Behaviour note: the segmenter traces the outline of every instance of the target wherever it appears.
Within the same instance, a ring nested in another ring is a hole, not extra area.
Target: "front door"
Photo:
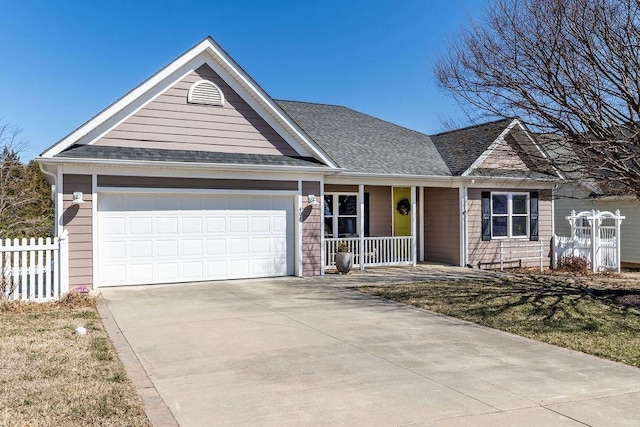
[[[393,236],[411,236],[411,187],[393,187],[393,213],[394,223]]]

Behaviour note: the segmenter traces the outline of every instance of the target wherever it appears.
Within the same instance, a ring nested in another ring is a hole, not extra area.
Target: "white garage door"
[[[98,264],[99,284],[103,286],[131,285],[242,278],[270,277],[292,275],[294,271],[293,252],[293,202],[291,198],[279,197],[121,194],[99,194],[98,209]]]

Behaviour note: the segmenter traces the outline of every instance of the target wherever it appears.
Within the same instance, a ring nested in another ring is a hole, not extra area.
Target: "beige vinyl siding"
[[[425,261],[458,265],[460,264],[460,227],[459,196],[458,189],[442,188],[424,188],[424,199]]]
[[[479,169],[493,169],[512,170],[527,171],[530,169],[526,162],[530,162],[526,155],[519,146],[512,134],[508,134],[501,143],[497,145],[488,157],[480,164]]]
[[[96,145],[202,151],[283,155],[297,155],[296,151],[272,128],[228,85],[206,64],[198,68],[136,113],[95,142]],[[225,106],[194,104],[187,103],[187,93],[192,84],[201,79],[211,80],[219,86],[225,97]]]
[[[608,200],[586,199],[560,198],[555,201],[555,206],[556,234],[559,236],[570,236],[570,222],[564,218],[574,210],[578,213],[582,211],[595,209],[602,211],[609,211],[613,213],[618,209],[625,218],[621,223],[621,262],[629,266],[636,266],[640,265],[640,201],[632,200]]]
[[[322,203],[314,206],[308,203],[307,195],[317,195],[319,203],[320,186],[320,182],[308,182],[304,181],[302,185],[303,202],[302,207],[302,272],[303,276],[316,276],[321,274],[321,238],[322,234],[321,219],[321,209],[324,207]]]
[[[392,236],[392,210],[391,187],[379,186],[365,186],[365,193],[369,193],[369,232],[371,237],[385,237]]]
[[[154,177],[143,177],[112,175],[100,175],[97,179],[97,185],[100,187],[145,188],[164,188],[187,189],[207,189],[252,190],[287,191],[297,191],[298,187],[298,183],[294,181],[254,180],[222,179],[184,178]]]
[[[482,241],[482,228],[481,193],[484,191],[511,192],[518,193],[534,191],[538,191],[539,195],[539,238],[542,242],[544,253],[544,265],[549,267],[550,261],[550,252],[552,232],[552,207],[551,190],[528,190],[516,189],[512,190],[500,189],[468,189],[468,249],[469,263],[475,267],[481,262],[500,262],[500,256],[499,251],[500,239],[495,239],[488,241]],[[539,260],[523,261],[523,266],[529,266],[534,267],[539,265]],[[527,238],[522,240],[533,246],[539,247],[541,241],[529,241]]]
[[[63,179],[63,225],[69,234],[69,283],[70,287],[81,285],[93,287],[93,267],[92,202],[92,175],[82,175],[64,174]],[[85,203],[72,206],[73,192],[82,191]]]

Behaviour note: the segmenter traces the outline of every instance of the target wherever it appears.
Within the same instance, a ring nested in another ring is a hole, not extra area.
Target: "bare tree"
[[[560,169],[582,178],[588,176],[607,186],[607,191],[640,194],[640,0],[495,0],[487,10],[483,21],[471,23],[450,46],[448,53],[440,58],[435,67],[436,76],[441,86],[452,93],[464,109],[495,117],[519,117],[534,131],[546,134],[548,138],[541,138],[555,153],[554,157]]]
[[[52,234],[54,221],[53,204],[50,196],[51,192],[37,164],[33,160],[25,166],[21,161],[18,153],[26,147],[26,143],[21,137],[22,130],[15,125],[3,124],[0,128],[0,238],[45,237]]]

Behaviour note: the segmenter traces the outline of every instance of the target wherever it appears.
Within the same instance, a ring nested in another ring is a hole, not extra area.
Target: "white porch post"
[[[321,276],[325,275],[326,264],[325,231],[325,212],[324,205],[325,207],[324,194],[324,175],[320,182],[320,207],[320,232],[321,246],[320,244],[321,252]]]
[[[364,231],[364,223],[365,225],[364,216],[364,211],[365,207],[364,202],[364,185],[360,184],[359,187],[359,194],[358,196],[359,200],[359,204],[358,208],[359,210],[358,214],[359,222],[359,250],[360,270],[365,270],[365,264]]]
[[[412,186],[411,189],[411,234],[412,238],[411,242],[412,246],[412,265],[415,266],[417,265],[417,246],[416,209],[416,186]]]
[[[419,261],[424,263],[425,257],[425,241],[424,218],[424,210],[425,206],[424,199],[424,187],[420,186],[419,189],[419,198],[418,203],[419,205],[418,210],[419,218],[419,253]]]

